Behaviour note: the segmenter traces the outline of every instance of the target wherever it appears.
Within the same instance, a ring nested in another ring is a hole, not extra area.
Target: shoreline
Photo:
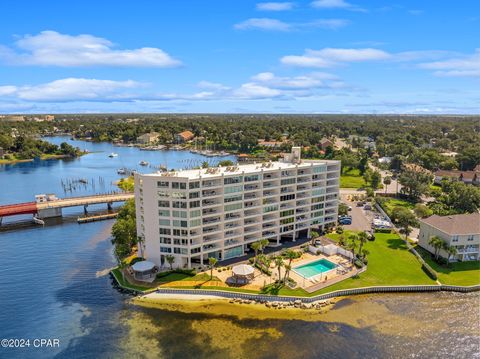
[[[43,161],[51,160],[68,159],[73,159],[78,158],[84,155],[89,154],[89,152],[85,152],[87,153],[82,153],[74,157],[73,157],[69,155],[43,155],[39,157],[38,156],[38,160]],[[26,163],[33,162],[37,159],[33,158],[29,158],[31,159],[18,159],[10,160],[0,159],[0,165],[14,164],[21,163]]]

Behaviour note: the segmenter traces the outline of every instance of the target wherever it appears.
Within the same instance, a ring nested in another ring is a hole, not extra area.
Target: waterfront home
[[[193,138],[194,140],[194,134],[190,131],[184,131],[175,135],[175,141],[178,143],[184,143],[192,140]]]
[[[159,135],[159,133],[155,132],[151,132],[142,135],[137,138],[137,142],[140,144],[150,144],[155,142],[158,141]]]
[[[434,184],[441,184],[441,182],[444,178],[448,178],[452,180],[462,181],[466,184],[480,185],[480,165],[478,165],[471,171],[449,170],[437,170],[434,174]]]
[[[480,213],[474,213],[470,214],[464,214],[444,216],[433,215],[433,216],[420,220],[419,245],[433,254],[436,250],[427,242],[434,236],[441,238],[447,245],[456,247],[457,254],[449,259],[452,261],[462,261],[479,260],[480,232]],[[444,249],[440,250],[440,256],[448,259],[448,255]]]
[[[314,160],[301,160],[301,147],[293,147],[292,152],[280,161],[211,168],[147,174],[135,173],[135,189],[137,232],[141,242],[139,255],[161,267],[168,267],[167,258],[174,257],[173,267],[189,268],[207,264],[209,256],[224,260],[244,255],[252,243],[261,239],[268,239],[271,246],[279,246],[284,241],[309,236],[311,227],[323,229],[324,225],[336,223],[337,217],[340,169],[340,161]]]

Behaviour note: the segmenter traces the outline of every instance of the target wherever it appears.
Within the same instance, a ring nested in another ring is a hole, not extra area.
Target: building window
[[[169,201],[165,201],[161,200],[163,201],[158,201],[158,206],[161,207],[170,207],[170,203]]]
[[[280,217],[284,217],[289,216],[294,214],[294,210],[293,209],[291,210],[281,211],[280,213]]]
[[[453,236],[452,238],[452,242],[458,242],[459,238],[458,236]]]
[[[312,212],[314,210],[322,209],[324,208],[324,204],[322,203],[317,203],[319,204],[312,205],[311,208]]]
[[[201,210],[193,210],[191,211],[190,212],[190,218],[192,218],[199,217],[201,214]]]
[[[165,191],[158,191],[158,196],[161,197],[169,197],[169,193]]]
[[[170,215],[170,210],[159,210],[159,216],[164,217],[169,217]]]
[[[165,235],[169,235],[171,234],[171,230],[168,228],[159,228],[159,234]]]
[[[171,248],[167,247],[160,247],[160,252],[163,253],[171,253]]]
[[[201,248],[199,247],[195,248],[192,248],[191,250],[191,254],[201,253],[199,252],[201,252]]]
[[[201,219],[199,218],[195,219],[194,219],[190,221],[190,227],[195,227],[200,225],[201,223]]]
[[[176,227],[181,227],[186,228],[188,226],[188,222],[187,221],[173,220],[173,226]]]
[[[237,204],[233,204],[225,205],[224,207],[224,211],[227,212],[240,209],[243,207],[243,203],[235,203]]]
[[[189,193],[189,199],[193,199],[201,197],[200,196],[200,192],[196,191],[198,192],[193,192]]]
[[[172,182],[172,189],[184,189],[182,190],[186,189],[186,183],[182,182]]]
[[[159,225],[164,226],[170,226],[170,220],[168,219],[160,219],[159,221]]]
[[[185,199],[187,198],[187,194],[184,192],[172,192],[171,195],[172,198]]]
[[[191,203],[190,201],[189,207],[191,208],[195,208],[200,207],[200,201],[192,201]]]
[[[293,184],[296,182],[296,178],[286,178],[288,179],[283,179],[281,180],[281,184],[282,186],[286,185]]]
[[[224,178],[224,184],[227,185],[231,184],[240,183],[242,182],[243,178],[242,176],[238,176],[234,177]]]
[[[160,243],[167,244],[171,244],[171,238],[165,237],[160,237],[159,239]]]
[[[474,240],[474,236],[473,235],[469,235],[467,239],[467,241],[473,241]]]
[[[172,203],[172,207],[175,208],[185,208],[185,209],[187,208],[187,204],[186,202],[178,201],[173,201]]]
[[[231,202],[239,201],[243,199],[242,195],[237,195],[235,196],[229,196],[224,198],[224,202],[226,203]]]
[[[189,189],[195,189],[200,188],[200,182],[198,181],[194,182],[190,182],[189,185]]]
[[[173,235],[176,236],[181,236],[186,237],[188,235],[188,231],[187,230],[173,229]]]
[[[185,211],[178,211],[174,210],[173,212],[172,210],[172,216],[176,218],[187,218],[187,212]]]
[[[318,166],[313,168],[313,173],[321,173],[326,171],[326,170],[325,166]]]
[[[257,175],[248,175],[250,176],[245,176],[244,179],[245,182],[257,181],[259,178],[259,176]]]
[[[294,199],[295,199],[295,194],[290,194],[288,195],[284,195],[280,197],[280,200],[283,201],[288,201]]]
[[[231,193],[242,192],[243,190],[243,186],[239,185],[241,186],[236,186],[226,187],[224,193],[227,194]]]
[[[176,254],[180,254],[184,255],[188,254],[188,250],[185,248],[179,248],[175,247],[174,249],[174,253]]]
[[[165,181],[157,181],[157,187],[160,188],[169,188],[169,182]]]

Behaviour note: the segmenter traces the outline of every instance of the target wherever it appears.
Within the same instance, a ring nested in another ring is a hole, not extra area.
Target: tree
[[[419,203],[415,205],[414,212],[417,217],[421,218],[425,218],[431,216],[433,213],[433,211],[425,205]]]
[[[409,167],[404,169],[399,178],[398,182],[403,186],[402,191],[406,192],[411,198],[416,199],[420,198],[424,194],[428,193],[430,185],[433,179],[433,175],[429,172],[421,169]]]
[[[366,186],[370,186],[369,185],[371,182],[373,173],[371,169],[367,168],[363,174],[363,178],[365,182]]]
[[[362,231],[363,232],[358,233],[357,237],[359,242],[359,248],[358,252],[361,253],[364,245],[368,240],[368,234],[366,232]]]
[[[260,250],[263,255],[264,251],[264,250],[269,244],[270,243],[268,239],[262,239],[258,242],[260,242],[261,246]]]
[[[448,258],[447,259],[447,263],[450,264],[450,258],[456,256],[458,252],[456,247],[454,246],[448,246],[447,251]]]
[[[255,253],[254,258],[254,264],[258,263],[257,262],[258,252],[262,250],[263,249],[263,245],[262,245],[261,241],[256,241],[251,244],[251,248],[253,249]]]
[[[292,267],[290,266],[292,265],[286,264],[284,265],[285,269],[285,274],[283,282],[286,283],[289,278],[289,274]]]
[[[138,242],[136,229],[135,208],[135,201],[132,199],[125,202],[118,214],[117,219],[112,228],[112,243],[114,246],[115,253],[121,260],[131,254],[133,248]]]
[[[232,166],[234,165],[233,161],[229,160],[223,160],[218,163],[219,166],[227,167],[225,166]]]
[[[442,190],[444,194],[440,196],[439,201],[456,213],[474,213],[480,209],[480,188],[457,181],[451,181],[447,180],[442,182]]]
[[[397,211],[396,216],[396,220],[398,224],[402,230],[405,235],[405,240],[408,240],[408,236],[411,232],[411,230],[410,226],[414,226],[418,223],[416,218],[414,214],[409,210],[407,208],[401,207],[400,208],[402,209]]]
[[[205,169],[205,168],[209,168],[209,164],[208,161],[204,161],[201,163],[201,167]]]
[[[283,257],[288,260],[288,264],[285,265],[285,274],[284,281],[286,281],[288,277],[289,272],[291,268],[291,264],[293,260],[300,257],[301,255],[301,253],[293,250],[292,249],[288,249],[283,252]]]
[[[213,270],[216,265],[218,261],[215,257],[209,257],[210,276],[211,281],[213,278]]]
[[[357,247],[358,235],[355,233],[353,233],[348,236],[349,241],[347,247],[352,253],[352,264],[355,260],[355,252]]]
[[[338,210],[338,214],[340,215],[344,215],[348,214],[348,205],[344,204],[346,203],[340,202],[339,201]]]
[[[386,176],[383,180],[383,184],[385,185],[385,193],[387,193],[388,184],[389,186],[392,182],[392,178],[390,176]]]
[[[281,281],[281,267],[285,266],[284,265],[283,257],[282,256],[278,256],[274,258],[274,263],[278,271],[278,279],[280,283]]]
[[[313,230],[310,231],[311,241],[312,241],[311,244],[314,245],[315,243],[315,239],[319,237],[319,233],[317,231]]]
[[[173,270],[173,264],[175,261],[175,257],[172,255],[166,255],[165,259],[166,259],[167,263],[168,262],[170,266],[170,270]]]
[[[371,180],[371,186],[373,189],[377,189],[378,188],[380,184],[382,179],[381,174],[378,170],[376,170],[372,173],[371,177],[370,182]]]
[[[442,249],[444,245],[445,242],[439,237],[437,236],[433,236],[429,239],[428,244],[434,248],[434,254],[435,260],[438,260],[440,249]]]

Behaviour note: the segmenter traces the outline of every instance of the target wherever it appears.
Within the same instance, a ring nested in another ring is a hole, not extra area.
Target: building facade
[[[431,238],[435,236],[439,237],[450,246],[455,246],[457,250],[457,255],[449,259],[452,261],[467,261],[480,259],[480,213],[474,213],[470,214],[464,214],[445,216],[434,215],[430,217],[420,220],[419,245],[433,254],[436,250],[428,243]],[[448,259],[448,255],[443,248],[440,252],[440,256]]]
[[[158,141],[159,135],[159,133],[155,132],[150,132],[152,133],[147,133],[142,135],[137,138],[137,142],[140,144],[150,144],[155,142]]]
[[[175,256],[174,267],[188,268],[207,263],[210,256],[223,260],[244,255],[250,244],[261,239],[268,239],[272,246],[281,245],[282,241],[309,235],[310,227],[322,228],[327,224],[337,222],[340,167],[340,161],[305,161],[300,159],[300,147],[294,147],[289,155],[282,161],[170,172],[147,174],[135,174],[135,191],[137,226],[137,235],[141,238],[140,255],[161,267],[167,266],[166,255]]]

